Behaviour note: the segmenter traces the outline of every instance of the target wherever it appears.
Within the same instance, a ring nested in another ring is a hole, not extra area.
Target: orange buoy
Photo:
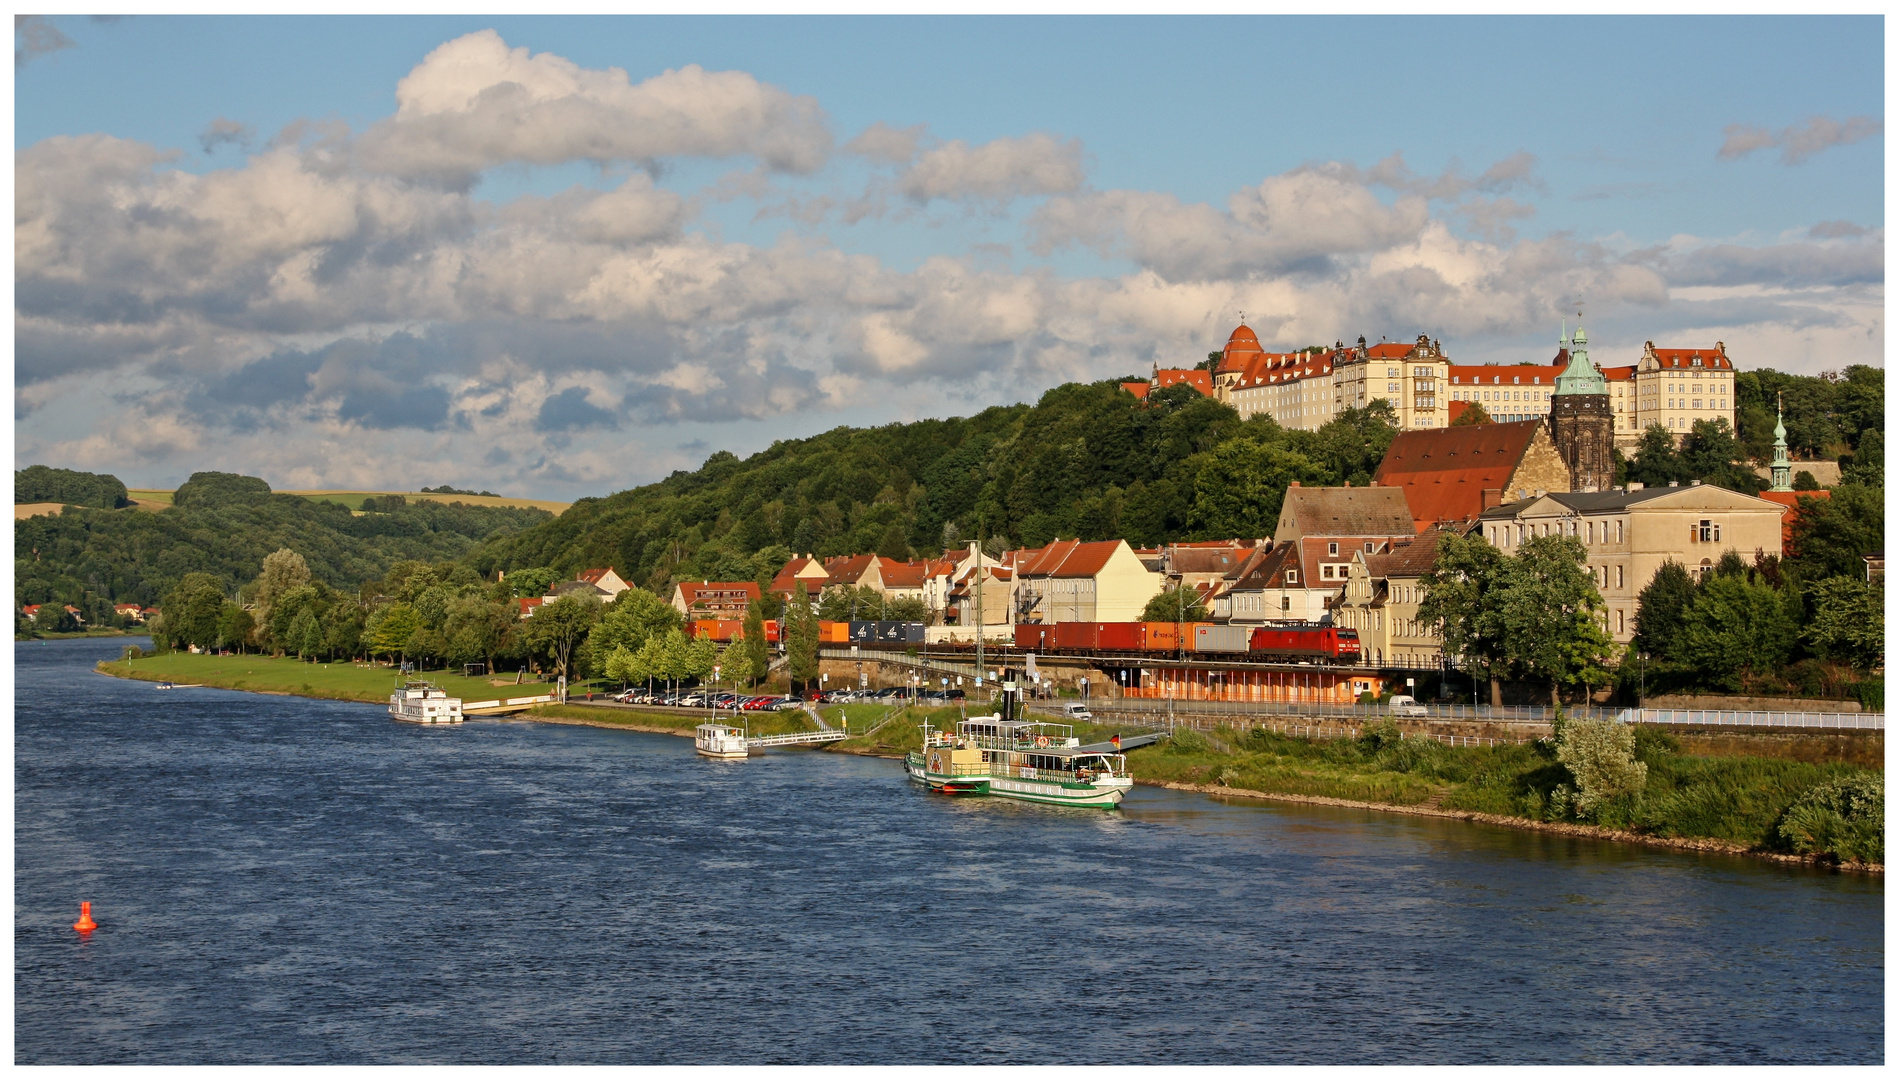
[[[74,929],[82,933],[89,932],[97,928],[97,924],[92,918],[90,912],[90,901],[81,901],[81,913],[79,919],[74,925]]]

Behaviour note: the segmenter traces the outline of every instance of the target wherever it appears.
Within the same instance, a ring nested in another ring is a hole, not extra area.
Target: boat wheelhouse
[[[749,756],[749,743],[743,729],[724,724],[701,724],[695,730],[695,749],[698,754],[717,759],[743,759]]]
[[[1069,725],[1016,718],[1017,688],[1013,682],[1004,682],[1000,713],[960,721],[953,733],[924,727],[923,749],[906,755],[906,769],[911,777],[933,791],[957,795],[988,795],[1050,804],[1102,808],[1117,807],[1133,784],[1123,755],[1106,746],[1082,746]]]
[[[398,721],[426,724],[463,722],[462,699],[451,697],[443,690],[428,682],[410,682],[390,697],[389,715]]]

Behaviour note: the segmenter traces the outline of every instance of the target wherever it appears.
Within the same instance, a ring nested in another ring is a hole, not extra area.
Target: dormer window
[[[1339,545],[1335,542],[1328,543],[1328,555],[1335,556],[1339,553]]]
[[[1298,570],[1287,570],[1285,577],[1287,584],[1298,584]]]

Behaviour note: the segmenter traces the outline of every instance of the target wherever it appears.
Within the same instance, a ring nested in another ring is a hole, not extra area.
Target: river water
[[[909,785],[898,762],[803,750],[712,763],[678,737],[522,722],[474,722],[447,730],[395,724],[373,706],[114,681],[87,670],[123,639],[16,644],[16,1061],[23,1063],[352,1063],[397,1062],[822,1063],[1879,1062],[1883,1055],[1883,882],[1860,877],[1359,811],[1233,803],[1140,786],[1117,813],[932,797]],[[79,899],[91,900],[100,929],[83,940],[71,929]]]

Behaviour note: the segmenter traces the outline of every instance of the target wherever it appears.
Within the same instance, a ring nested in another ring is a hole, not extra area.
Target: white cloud
[[[820,167],[831,153],[832,138],[825,115],[813,99],[793,95],[742,72],[708,72],[693,64],[632,84],[623,69],[590,70],[550,53],[533,54],[525,47],[510,48],[494,30],[484,30],[444,43],[397,84],[397,114],[366,131],[357,150],[370,170],[464,186],[482,171],[504,163],[551,165],[577,160],[650,162],[669,157],[754,157],[775,170],[807,173]]]

